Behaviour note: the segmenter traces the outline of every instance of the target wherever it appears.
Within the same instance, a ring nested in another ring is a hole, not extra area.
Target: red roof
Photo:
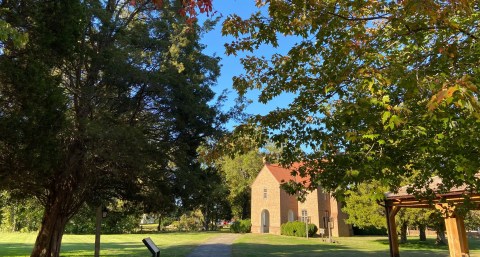
[[[301,182],[305,184],[309,182],[311,177],[307,175],[306,177],[301,177],[298,175],[294,176],[293,177],[292,172],[298,169],[303,164],[299,163],[295,163],[289,168],[285,168],[277,164],[268,164],[270,163],[265,164],[265,166],[276,179],[279,183],[282,183],[287,182],[291,180],[297,182]]]

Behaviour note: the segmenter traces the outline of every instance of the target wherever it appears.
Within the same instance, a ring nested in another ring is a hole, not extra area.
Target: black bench
[[[152,257],[160,257],[160,251],[159,249],[151,239],[151,238],[147,237],[149,238],[144,238],[142,241],[151,253],[152,253]]]

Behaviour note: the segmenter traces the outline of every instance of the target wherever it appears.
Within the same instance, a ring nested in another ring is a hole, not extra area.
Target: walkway
[[[233,234],[229,233],[227,234],[222,234],[214,238],[195,248],[187,257],[231,257],[232,253],[231,245],[235,239],[237,239],[241,234]]]

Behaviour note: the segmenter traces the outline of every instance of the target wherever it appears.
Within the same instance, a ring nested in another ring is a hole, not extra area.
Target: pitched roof
[[[307,184],[310,180],[310,176],[307,175],[306,177],[300,177],[299,175],[293,176],[292,173],[300,167],[303,165],[300,163],[295,163],[289,168],[285,168],[277,164],[272,164],[266,163],[265,166],[275,178],[279,183],[282,183],[290,181],[301,182],[305,184]]]
[[[431,178],[431,182],[428,184],[428,188],[435,192],[438,196],[438,197],[450,195],[460,195],[469,194],[471,193],[468,186],[466,184],[460,185],[462,186],[454,187],[450,188],[449,192],[444,193],[442,194],[438,194],[439,189],[443,184],[442,178],[438,177],[439,176],[435,176]],[[410,186],[408,185],[406,186],[400,187],[396,193],[394,192],[388,192],[384,194],[387,199],[398,199],[411,198],[415,198],[415,196],[407,192],[407,190]],[[480,178],[480,173],[476,173],[475,177]],[[424,191],[424,188],[423,190],[420,191]]]

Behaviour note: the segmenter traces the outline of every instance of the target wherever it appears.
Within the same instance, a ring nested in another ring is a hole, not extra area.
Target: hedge
[[[249,219],[245,219],[247,220],[238,220],[234,222],[233,223],[230,227],[230,231],[236,233],[250,233],[251,231],[251,220]]]
[[[306,227],[304,222],[296,221],[292,221],[294,222],[288,222],[281,225],[281,234],[283,235],[301,237],[306,237]],[[309,224],[308,226],[309,236],[313,236],[318,230],[317,226],[314,224]]]

